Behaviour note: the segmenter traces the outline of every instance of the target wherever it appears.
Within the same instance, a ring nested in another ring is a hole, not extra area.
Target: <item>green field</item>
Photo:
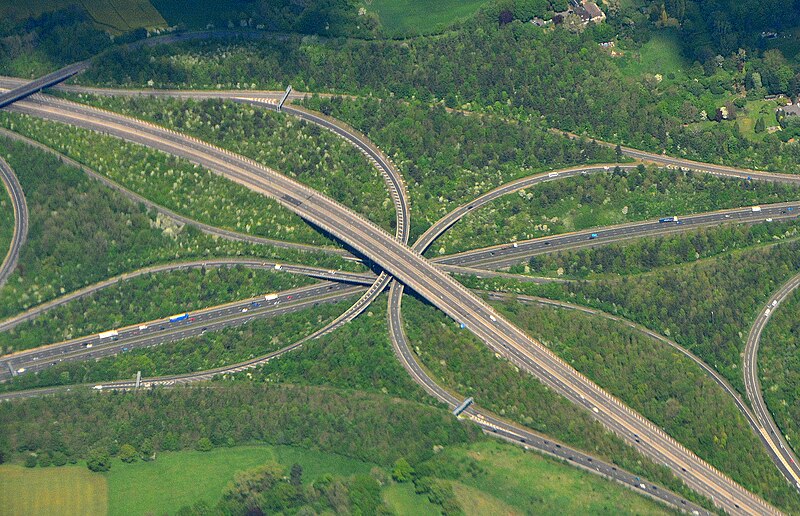
[[[646,73],[655,75],[660,73],[665,80],[669,80],[668,75],[673,74],[678,78],[685,78],[685,70],[691,65],[685,62],[682,56],[679,41],[674,34],[666,32],[658,32],[637,51],[626,51],[623,47],[624,56],[619,61],[623,72],[630,76],[639,77]]]
[[[657,503],[643,497],[630,490],[586,472],[513,446],[491,441],[481,441],[466,447],[455,447],[445,450],[431,461],[441,463],[446,470],[455,467],[460,476],[453,483],[454,492],[465,497],[462,507],[469,514],[610,514],[668,514],[669,510]],[[470,462],[478,467],[467,467]]]
[[[21,19],[37,16],[44,13],[75,6],[82,6],[99,27],[113,33],[122,33],[138,28],[145,28],[166,27],[166,22],[149,0],[27,0],[26,2],[0,3],[0,16]]]
[[[376,12],[386,33],[390,35],[426,34],[440,31],[455,22],[472,16],[487,0],[441,0],[437,2],[432,2],[425,0],[375,0],[367,3],[367,10]]]
[[[336,455],[285,446],[244,446],[231,448],[216,448],[209,452],[186,451],[159,454],[155,461],[126,464],[114,458],[112,470],[105,474],[90,473],[83,465],[29,469],[14,465],[0,465],[0,513],[45,515],[100,514],[120,515],[175,514],[181,507],[203,501],[215,504],[235,474],[271,462],[276,462],[288,470],[295,462],[302,466],[304,483],[312,482],[327,474],[344,477],[356,474],[369,474],[376,465]],[[479,473],[472,474],[459,467],[459,478],[446,478],[467,514],[668,514],[661,506],[623,487],[572,467],[513,446],[493,441],[482,441],[469,446],[447,448],[432,459],[432,463],[475,464]],[[436,515],[441,513],[440,507],[431,503],[425,495],[416,494],[413,483],[399,484],[390,482],[383,487],[382,496],[388,507],[398,514]]]
[[[92,473],[84,467],[72,466],[57,468],[40,468],[30,469],[14,465],[2,465],[0,469],[0,514],[19,515],[56,515],[60,516],[83,515],[98,515],[106,513],[108,504],[107,497],[107,483],[105,477]]]
[[[109,515],[134,515],[174,513],[184,505],[190,505],[200,501],[216,502],[222,494],[225,487],[233,478],[236,472],[253,468],[270,461],[275,461],[288,468],[294,463],[299,463],[303,468],[305,481],[313,480],[325,473],[347,476],[358,473],[368,474],[373,465],[332,454],[305,450],[300,448],[263,446],[247,446],[231,448],[217,448],[209,452],[186,451],[160,454],[155,461],[126,464],[116,461],[108,476],[109,499],[108,497]]]

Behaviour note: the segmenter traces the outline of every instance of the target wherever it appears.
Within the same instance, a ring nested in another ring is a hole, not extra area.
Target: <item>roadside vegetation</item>
[[[483,343],[467,330],[462,330],[451,320],[430,306],[409,295],[403,299],[403,320],[412,348],[436,381],[462,395],[475,397],[477,404],[495,413],[567,444],[607,459],[623,468],[664,485],[689,497],[695,496],[668,469],[645,458],[589,416],[585,410],[571,403],[541,383],[533,376],[496,357]]]
[[[454,208],[500,185],[517,178],[548,170],[586,163],[612,162],[617,159],[614,150],[583,140],[571,140],[549,132],[535,121],[522,123],[495,117],[470,116],[462,113],[447,111],[443,105],[430,106],[415,102],[371,98],[355,99],[314,97],[304,102],[305,106],[345,121],[366,134],[392,158],[402,172],[407,182],[413,213],[411,238],[420,234],[442,216]]]
[[[582,279],[606,279],[610,276],[634,275],[658,269],[695,262],[741,249],[768,245],[781,241],[797,239],[800,223],[796,220],[748,225],[733,224],[716,227],[703,228],[680,234],[644,238],[605,245],[590,249],[583,249],[533,256],[524,264],[511,267],[510,272],[523,274],[555,276]]]
[[[777,425],[795,450],[800,442],[800,355],[797,348],[800,343],[800,322],[797,317],[800,306],[800,296],[796,291],[775,309],[762,334],[758,355],[758,371],[763,397]]]
[[[786,484],[758,438],[730,397],[699,366],[677,351],[616,322],[579,312],[510,301],[495,305],[523,330],[544,344],[572,366],[661,428],[696,454],[726,473],[738,482],[776,504],[793,512],[800,509],[800,498],[794,489]]]
[[[0,391],[14,391],[46,386],[91,383],[132,378],[140,371],[143,377],[148,377],[196,372],[237,363],[266,354],[286,346],[322,327],[348,308],[357,297],[335,303],[321,303],[312,310],[308,309],[267,318],[257,318],[245,324],[199,335],[149,348],[138,348],[96,361],[74,362],[65,362],[35,373],[19,375],[0,385]],[[249,371],[240,376],[250,378],[254,373]]]
[[[145,275],[118,283],[86,297],[69,302],[6,332],[0,332],[0,349],[6,352],[17,351],[88,335],[107,330],[164,318],[176,313],[186,312],[310,284],[315,281],[308,277],[278,272],[249,269],[240,266],[230,267],[176,271]]]
[[[704,174],[641,167],[629,172],[622,170],[564,179],[546,183],[502,197],[469,214],[435,242],[429,254],[449,254],[492,245],[592,228],[664,217],[800,199],[800,189],[795,186],[773,183],[720,178]]]
[[[131,202],[120,194],[89,178],[81,171],[63,164],[55,157],[20,143],[0,139],[0,147],[11,166],[16,170],[27,199],[30,219],[28,240],[22,251],[17,269],[0,292],[0,317],[8,316],[87,285],[122,273],[158,263],[195,258],[244,255],[315,264],[332,268],[352,269],[353,264],[334,256],[232,242],[213,238],[190,227],[180,226]]]
[[[0,122],[6,127],[55,149],[148,199],[177,213],[207,224],[264,237],[311,244],[332,245],[331,241],[313,229],[298,216],[281,206],[275,201],[180,158],[109,136],[67,125],[12,113],[3,113]]]
[[[239,154],[249,157],[329,196],[367,217],[388,231],[393,230],[396,221],[394,207],[379,171],[353,146],[335,134],[316,125],[262,107],[220,100],[182,100],[169,98],[81,96],[79,101],[152,122],[215,144]]]

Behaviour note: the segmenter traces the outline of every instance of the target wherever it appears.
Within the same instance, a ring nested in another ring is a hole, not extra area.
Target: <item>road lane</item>
[[[0,288],[4,285],[15,269],[18,262],[20,252],[27,238],[29,223],[27,204],[23,191],[14,171],[6,161],[0,157],[0,177],[10,197],[14,216],[14,227],[10,247],[0,267]]]

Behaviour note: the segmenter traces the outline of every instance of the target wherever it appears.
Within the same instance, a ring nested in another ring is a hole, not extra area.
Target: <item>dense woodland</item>
[[[328,451],[382,465],[390,465],[403,456],[412,464],[432,456],[434,446],[474,441],[479,433],[475,426],[455,420],[449,412],[383,395],[328,388],[259,384],[237,384],[221,389],[217,386],[156,390],[145,393],[99,393],[83,391],[61,396],[27,400],[23,403],[4,403],[0,405],[0,454],[6,461],[33,453],[41,457],[60,452],[70,459],[85,459],[95,453],[117,456],[122,446],[128,444],[139,450],[145,448],[154,452],[196,448],[203,445],[226,446],[248,443],[290,444],[323,451]]]

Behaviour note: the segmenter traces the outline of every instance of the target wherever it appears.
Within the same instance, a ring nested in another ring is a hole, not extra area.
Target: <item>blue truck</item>
[[[678,220],[676,216],[671,216],[673,217],[667,217],[659,219],[660,224],[661,223],[678,222]]]
[[[169,322],[172,323],[182,321],[188,319],[189,315],[188,313],[184,313],[182,314],[174,315],[170,317],[169,318]]]

